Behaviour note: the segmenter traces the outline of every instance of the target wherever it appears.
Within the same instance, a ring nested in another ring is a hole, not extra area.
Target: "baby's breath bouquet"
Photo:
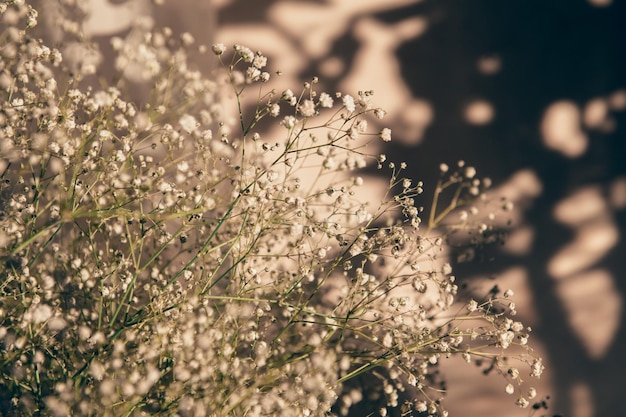
[[[526,344],[530,329],[515,320],[509,292],[493,291],[480,300],[460,299],[447,255],[450,236],[460,233],[487,237],[490,226],[474,208],[488,183],[467,166],[442,171],[427,221],[421,222],[420,194],[427,186],[404,177],[405,164],[388,163],[376,143],[391,140],[391,129],[377,127],[385,112],[373,105],[371,91],[350,95],[317,91],[318,79],[307,82],[299,92],[272,90],[266,57],[243,46],[214,45],[206,54],[222,66],[208,78],[187,64],[187,52],[195,43],[188,34],[177,39],[168,29],[143,28],[142,42],[133,49],[122,39],[113,38],[115,76],[107,80],[98,75],[98,52],[73,19],[81,13],[59,0],[58,9],[74,11],[56,23],[70,41],[49,48],[36,36],[37,13],[26,1],[0,1],[0,410],[2,415],[107,416],[311,416],[346,415],[363,403],[383,416],[395,409],[406,415],[446,415],[436,366],[440,360],[457,355],[502,375],[507,392],[516,394],[517,404],[525,408],[536,394],[521,378],[541,375],[541,361]],[[374,164],[388,180],[386,190],[375,198],[364,198],[363,168]],[[143,105],[131,98],[132,83],[138,80],[153,86]]]

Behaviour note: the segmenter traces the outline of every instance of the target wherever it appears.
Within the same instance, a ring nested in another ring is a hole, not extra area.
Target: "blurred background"
[[[390,160],[408,162],[410,177],[434,186],[441,161],[452,165],[461,159],[494,181],[493,197],[507,196],[517,204],[505,246],[484,249],[473,263],[457,265],[456,274],[471,291],[495,284],[514,289],[520,319],[534,328],[532,343],[543,356],[547,370],[538,387],[542,395],[549,395],[549,410],[539,410],[535,415],[626,417],[623,379],[626,372],[626,323],[623,303],[626,292],[626,65],[626,1],[616,0],[164,0],[162,8],[154,8],[152,0],[90,0],[92,12],[85,28],[104,43],[107,35],[128,33],[139,16],[152,16],[157,23],[171,26],[176,33],[190,32],[198,43],[241,43],[270,57],[271,70],[283,70],[282,84],[295,88],[315,75],[321,78],[319,90],[351,92],[374,89],[376,104],[389,111],[383,125],[391,127],[394,140],[382,150]],[[443,367],[450,393],[446,402],[451,416],[476,417],[527,416],[530,411],[516,409],[500,378],[487,378],[478,370],[450,360]],[[210,69],[209,57],[197,55],[197,63]]]

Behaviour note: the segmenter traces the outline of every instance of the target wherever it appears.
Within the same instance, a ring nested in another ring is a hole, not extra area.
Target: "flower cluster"
[[[511,319],[510,293],[493,292],[461,307],[451,267],[446,261],[446,237],[457,227],[481,233],[482,224],[444,222],[450,212],[462,209],[480,196],[487,182],[476,180],[473,169],[463,166],[443,178],[435,193],[454,188],[453,197],[443,210],[434,206],[426,228],[422,225],[418,200],[424,185],[402,176],[406,164],[387,163],[384,155],[370,155],[371,141],[391,141],[391,129],[371,129],[385,113],[373,105],[370,90],[351,95],[316,91],[317,78],[305,84],[301,92],[263,90],[271,78],[264,55],[237,44],[232,51],[220,43],[211,49],[223,68],[209,78],[187,65],[186,54],[195,42],[187,34],[176,40],[170,31],[139,26],[142,42],[132,51],[120,39],[113,39],[118,75],[104,88],[89,82],[98,60],[78,67],[34,36],[38,13],[24,0],[0,2],[0,270],[0,408],[13,415],[93,416],[96,409],[101,415],[256,416],[344,415],[359,401],[371,400],[384,416],[388,407],[445,416],[434,368],[440,359],[459,354],[469,361],[486,361],[505,378],[506,391],[519,391],[519,404],[526,407],[536,394],[522,392],[522,373],[515,361],[528,364],[532,376],[540,376],[543,366],[527,345],[529,329]],[[369,164],[391,171],[388,190],[379,202],[358,198],[364,182],[358,171]],[[142,106],[131,99],[132,83],[147,80],[153,85],[148,102]],[[242,110],[242,99],[251,89],[258,100],[250,115]],[[231,118],[227,90],[235,99],[235,119]]]

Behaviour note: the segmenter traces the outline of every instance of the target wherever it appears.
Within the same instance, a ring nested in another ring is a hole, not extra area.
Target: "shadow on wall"
[[[392,121],[394,140],[385,151],[391,160],[408,160],[412,176],[432,185],[436,180],[439,163],[464,159],[505,189],[513,188],[523,212],[511,231],[510,242],[502,249],[486,248],[481,261],[457,266],[457,273],[471,289],[475,283],[472,278],[504,274],[513,269],[524,271],[518,277],[530,290],[535,314],[535,335],[545,346],[555,389],[550,412],[577,417],[626,415],[621,383],[626,366],[626,318],[623,307],[626,287],[624,254],[626,250],[626,62],[623,22],[626,12],[625,2],[606,0],[517,0],[502,2],[483,0],[426,0],[397,2],[396,9],[378,10],[374,6],[355,11],[321,57],[311,54],[299,77],[304,80],[319,74],[330,92],[354,86],[344,80],[364,64],[358,52],[367,40],[395,53],[399,78],[410,91],[392,97],[391,106],[404,107],[404,114]],[[258,25],[267,20],[293,47],[307,50],[303,39],[275,24],[276,1],[265,0],[251,10],[238,1],[228,3],[220,12],[220,27],[243,24]],[[312,19],[309,12],[332,1],[281,2],[292,6],[294,21]],[[380,26],[394,30],[390,39],[361,36],[362,32]],[[586,393],[591,403],[584,411],[579,396]],[[496,251],[492,261],[486,261],[488,250]],[[394,73],[376,75],[390,80]],[[384,100],[388,90],[376,94]],[[339,21],[333,15],[326,25]],[[376,73],[376,64],[365,71]]]
[[[413,166],[425,169],[436,154],[447,159],[465,159],[500,183],[524,171],[537,178],[542,190],[532,201],[527,201],[522,221],[512,233],[530,229],[525,249],[517,251],[499,251],[494,262],[457,266],[459,276],[500,274],[515,266],[524,266],[539,320],[535,331],[545,345],[554,380],[555,396],[554,412],[569,416],[580,415],[575,406],[580,386],[589,391],[595,416],[624,416],[626,412],[619,381],[626,366],[626,322],[622,305],[626,290],[624,255],[626,246],[623,234],[626,229],[626,140],[625,109],[626,93],[626,51],[620,19],[626,14],[623,1],[599,9],[584,1],[465,2],[452,0],[429,2],[378,16],[388,22],[413,14],[428,15],[433,27],[422,37],[404,44],[397,50],[405,80],[416,96],[426,97],[437,113],[423,143],[414,149],[390,149],[391,158],[413,154]],[[471,117],[471,108],[478,99],[493,108],[493,119],[482,120]]]

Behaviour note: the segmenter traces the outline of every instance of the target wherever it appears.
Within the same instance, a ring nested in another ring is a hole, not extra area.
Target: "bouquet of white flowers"
[[[96,78],[98,60],[66,63],[64,54],[36,38],[37,12],[25,1],[1,1],[0,10],[0,408],[8,415],[56,415],[303,416],[346,415],[357,402],[368,400],[384,415],[393,407],[407,414],[445,415],[436,367],[439,360],[460,355],[469,363],[480,360],[503,377],[507,392],[518,392],[518,405],[526,407],[536,393],[523,384],[521,366],[528,365],[531,376],[541,375],[542,362],[526,344],[530,329],[515,320],[509,292],[493,291],[480,300],[460,300],[446,252],[449,235],[463,230],[480,235],[489,227],[471,207],[489,184],[461,162],[455,171],[443,167],[428,220],[422,224],[417,200],[426,186],[403,176],[405,163],[389,163],[383,154],[371,154],[372,141],[391,141],[391,129],[371,129],[386,113],[372,104],[372,91],[352,95],[317,91],[318,79],[310,80],[299,92],[271,90],[266,57],[243,46],[214,45],[212,51],[222,68],[208,76],[186,65],[186,54],[195,42],[188,37],[175,38],[168,29],[149,29],[135,50],[128,50],[122,40],[114,38],[116,77],[106,80]],[[362,199],[364,181],[358,172],[370,163],[389,173],[388,188],[378,199]],[[145,105],[130,100],[128,71],[133,68],[153,86]],[[81,35],[73,14],[58,23],[86,52],[95,46]]]

